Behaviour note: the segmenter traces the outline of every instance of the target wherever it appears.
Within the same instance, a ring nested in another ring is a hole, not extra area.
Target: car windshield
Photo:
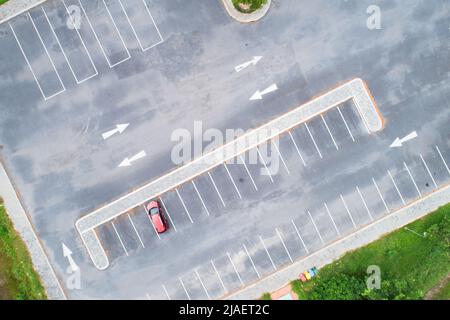
[[[158,208],[156,207],[154,207],[150,209],[150,214],[153,215],[160,213],[159,212]]]

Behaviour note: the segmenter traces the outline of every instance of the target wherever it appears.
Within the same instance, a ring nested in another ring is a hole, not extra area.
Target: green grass
[[[29,254],[23,242],[20,237],[14,229],[12,224],[3,206],[3,201],[0,197],[0,300],[10,300],[14,299],[19,300],[29,300],[46,299],[45,291],[41,283],[38,275],[33,268],[32,262]]]
[[[0,0],[0,5],[5,3],[9,0]]]
[[[335,296],[337,299],[349,297],[342,290],[352,291],[352,299],[422,299],[424,295],[450,273],[450,203],[406,227],[420,234],[426,233],[425,238],[403,228],[393,232],[378,240],[364,247],[348,253],[338,260],[322,268],[318,277],[307,283],[296,280],[292,282],[293,291],[302,299],[316,299],[325,297],[331,299]],[[367,290],[365,283],[368,276],[366,270],[369,265],[378,265],[381,270],[381,290]],[[439,294],[449,296],[449,290],[448,285]],[[360,290],[362,284],[365,290]]]
[[[450,282],[447,283],[447,284],[439,293],[432,297],[433,300],[450,300]]]
[[[239,11],[245,13],[250,13],[260,8],[267,3],[267,0],[232,0],[234,7]],[[248,6],[248,9],[245,9],[246,6]],[[242,3],[242,7],[240,6]]]
[[[272,300],[271,294],[267,292],[265,293],[263,293],[260,299],[261,300]]]

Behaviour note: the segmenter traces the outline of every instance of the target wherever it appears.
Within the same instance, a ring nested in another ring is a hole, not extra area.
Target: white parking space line
[[[341,111],[339,105],[337,108],[340,115],[349,134],[353,142],[355,142],[355,139],[347,123],[347,122],[344,117]]]
[[[354,220],[346,203],[344,198],[342,194],[340,194],[341,201],[342,201],[345,208],[352,222],[354,229],[356,229],[356,225]]]
[[[46,46],[43,41],[40,33],[37,28],[31,15],[28,11],[27,13],[29,18],[40,41],[46,53],[53,68],[54,69],[58,79],[61,84],[63,89],[60,93],[65,91],[66,89],[62,80],[50,55],[48,51]]]
[[[335,140],[333,134],[332,136],[331,130],[330,130],[328,125],[323,115],[324,114],[321,114],[321,118],[330,136],[332,140],[334,145],[335,145],[336,150],[339,150],[339,148]]]
[[[259,279],[261,279],[261,277],[254,263],[252,258],[251,257],[245,244],[243,244],[244,249],[247,255],[250,260],[251,263]]]
[[[86,12],[83,5],[82,6],[81,0],[78,0],[78,1],[83,12],[90,27],[99,46],[107,62],[109,67],[112,68],[123,62],[124,62],[132,57],[131,56],[126,46],[123,41],[123,39],[116,25],[108,8],[103,0],[103,3],[111,18],[115,27],[128,55],[128,57],[112,65],[108,57],[107,56],[105,51],[91,22],[89,17]],[[67,7],[64,2],[64,0],[60,0],[65,4],[67,12],[70,17],[70,12],[69,12]]]
[[[316,149],[318,153],[320,158],[322,159],[323,158],[321,153],[315,140],[310,131],[308,126],[306,122],[304,123],[307,130]]]
[[[161,238],[155,227],[151,218],[147,212],[147,209],[146,211],[145,206],[143,206],[145,213],[152,226],[153,229],[159,240],[161,240]]]
[[[202,280],[197,270],[195,269],[194,271],[203,289],[209,300],[211,300],[211,297]]]
[[[176,226],[173,221],[168,210],[167,209],[167,208],[162,198],[163,197],[159,197],[160,200],[165,212],[169,218],[170,221],[173,226],[175,231],[177,232],[177,230]],[[156,232],[156,229],[155,230]]]
[[[244,160],[241,155],[239,155],[240,159],[242,162],[245,168],[247,173],[249,176],[256,191],[258,191],[258,188],[248,168]]]
[[[372,222],[373,221],[374,221],[373,217],[369,208],[368,207],[366,202],[358,186],[356,186],[356,189],[361,199],[368,214]]]
[[[387,213],[390,213],[390,210],[387,205],[384,199],[378,186],[378,185],[373,177],[372,176],[372,181],[377,191],[377,192],[381,199],[383,203],[385,208],[386,208]]]
[[[73,27],[76,32],[82,44],[95,71],[95,74],[92,75],[84,79],[80,80],[78,79],[68,58],[67,57],[66,53],[61,44],[59,38],[56,33],[53,26],[50,21],[45,10],[44,11],[44,7],[41,7],[41,8],[49,26],[52,31],[52,33],[55,38],[62,53],[77,84],[80,84],[98,75],[98,73],[97,69],[83,40],[77,28]]]
[[[337,226],[326,203],[324,201],[324,205],[329,217],[330,217],[330,218],[332,222],[336,232],[337,232],[338,236],[341,236],[341,234],[338,228],[337,227]]]
[[[450,175],[450,170],[438,146],[436,145],[435,147],[441,159],[444,164],[445,168],[446,168],[449,175]]]
[[[178,279],[181,284],[183,288],[185,293],[189,300],[191,300],[191,298],[184,284],[184,283],[180,277],[178,277]]]
[[[178,190],[179,189],[175,189],[176,192],[187,215],[191,223],[193,223],[193,221],[189,212],[186,206],[184,201],[181,196]]]
[[[122,239],[119,234],[113,221],[111,221],[111,223],[115,232],[115,234],[116,234],[123,249],[126,255],[129,256],[128,252],[122,240]]]
[[[277,145],[271,141],[271,143],[275,148],[275,149],[277,152],[288,174],[289,175],[290,175],[290,171],[289,170],[282,154]]]
[[[150,49],[163,42],[164,40],[155,22],[145,1],[146,0],[142,0],[150,17],[155,28],[160,38],[160,41],[152,45],[145,48],[143,46],[128,15],[121,1],[122,0],[119,0],[119,3],[122,8],[122,9],[125,14],[127,20],[135,36],[142,51],[144,52]]]
[[[236,274],[241,284],[241,286],[244,286],[244,283],[233,261],[232,260],[231,256],[229,252],[226,253],[229,259]]]
[[[422,154],[419,154],[422,161],[429,175],[432,180],[433,184],[434,184],[435,188],[438,188],[438,186],[435,180],[430,171],[428,166],[423,157]]]
[[[205,204],[201,195],[200,194],[194,181],[192,180],[191,182],[201,202],[207,214],[208,217],[210,214],[208,209]]]
[[[292,135],[292,134],[289,130],[289,135],[291,140],[293,143],[298,154],[299,155],[302,162],[305,167],[306,167],[306,163],[303,157],[295,140],[293,136]]]
[[[139,234],[131,217],[128,213],[127,215],[132,226],[141,244],[144,249],[145,247],[145,246]]]
[[[45,95],[43,90],[38,80],[30,63],[16,34],[11,24],[8,21],[8,24],[18,45],[20,50],[22,53],[30,70],[37,85],[45,101],[46,101],[60,93],[62,92],[60,92],[56,93],[48,97]]]
[[[281,235],[278,229],[279,228],[275,228],[275,230],[285,250],[292,264],[293,262],[293,260],[290,253],[287,248]]]
[[[404,166],[406,169],[415,187],[417,192],[418,192],[420,198],[422,195],[412,175],[406,163],[407,162],[403,162]]]
[[[406,203],[396,183],[394,180],[394,179],[390,171],[388,170],[387,169],[388,174],[390,177],[391,181],[392,181],[395,188],[404,206]]]
[[[218,189],[212,176],[210,172],[208,172],[208,175],[220,199],[223,206],[224,207],[226,207],[226,205]]]
[[[293,226],[303,246],[307,253],[308,254],[309,254],[309,250],[305,244],[302,237],[301,236],[301,235],[298,228],[297,227],[294,221],[292,219],[291,221]]]
[[[317,227],[311,214],[309,210],[307,210],[307,212],[314,227],[314,228],[318,235],[322,244],[326,244],[325,243]]]
[[[225,294],[227,291],[227,290],[223,281],[213,261],[211,260],[210,259],[211,265],[212,265],[215,272],[224,291]]]
[[[163,284],[162,286],[163,290],[165,293],[168,299],[168,300],[172,300],[165,286]]]
[[[259,238],[265,250],[267,255],[268,255],[269,259],[270,260],[273,267],[276,272],[277,269],[267,248],[262,237],[260,235]]]
[[[225,164],[227,163],[223,163],[224,166],[231,181],[240,199],[242,199],[241,193],[240,193],[230,172],[227,165]]]
[[[272,177],[271,173],[266,164],[266,163],[263,158],[260,152],[258,147],[256,147],[257,152],[259,157],[263,164],[265,168],[272,183],[274,183],[274,181]]]

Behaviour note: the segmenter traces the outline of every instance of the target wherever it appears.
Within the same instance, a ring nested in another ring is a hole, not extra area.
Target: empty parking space
[[[337,232],[334,227],[333,222],[330,216],[326,210],[325,206],[321,206],[317,208],[313,208],[310,210],[308,210],[308,217],[312,218],[311,223],[314,221],[313,228],[316,228],[317,228],[318,232],[324,243],[327,243],[333,240],[337,236]],[[315,223],[315,227],[314,226]]]
[[[231,260],[232,260],[237,272],[244,283],[246,284],[250,283],[259,279],[259,273],[257,272],[256,265],[254,268],[254,261],[252,264],[252,258],[247,253],[244,247],[243,246],[239,247],[239,248],[229,252]]]
[[[229,256],[226,253],[212,260],[211,260],[217,270],[217,271],[221,278],[224,285],[228,292],[235,291],[243,286],[243,282],[241,277],[236,268]]]
[[[29,13],[22,15],[13,22],[8,22],[12,33],[16,41],[18,48],[22,54],[37,85],[44,99],[47,100],[65,91],[65,87],[55,66],[52,58],[49,54],[48,50],[44,43],[40,33],[37,28],[33,19]]]
[[[211,299],[217,299],[226,294],[227,292],[223,285],[221,281],[222,281],[220,277],[209,260],[195,270],[197,272]]]
[[[277,228],[291,257],[294,261],[306,255],[307,251],[304,246],[300,238],[292,224],[285,224]]]
[[[188,299],[195,300],[205,300],[209,299],[209,293],[204,285],[202,278],[199,275],[198,271],[194,270],[193,271],[188,273],[189,274],[184,275],[179,278],[182,284],[183,290],[187,292]]]

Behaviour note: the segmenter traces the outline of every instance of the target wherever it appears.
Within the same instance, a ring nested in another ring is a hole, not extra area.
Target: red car
[[[161,208],[158,202],[156,201],[151,201],[146,205],[146,209],[149,216],[155,228],[158,233],[162,233],[166,231],[168,228],[168,226],[163,216]]]

